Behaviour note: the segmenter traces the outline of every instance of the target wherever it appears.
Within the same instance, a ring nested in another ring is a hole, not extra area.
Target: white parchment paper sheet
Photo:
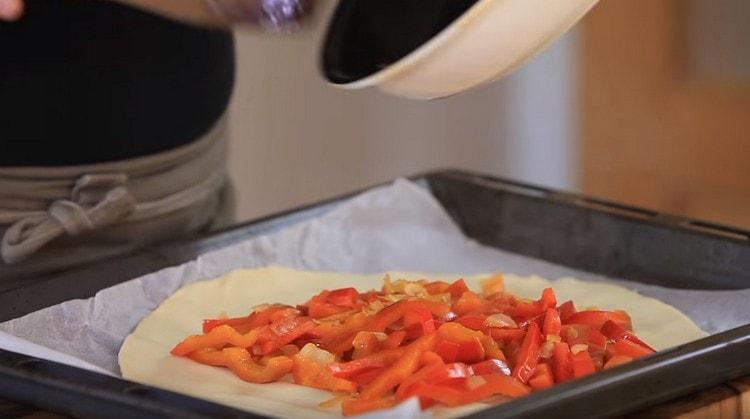
[[[746,308],[750,291],[703,291],[677,290],[606,278],[480,245],[466,238],[431,194],[423,187],[405,180],[400,180],[391,185],[374,189],[350,200],[315,218],[269,235],[255,238],[203,255],[194,261],[147,275],[101,291],[93,298],[65,302],[0,325],[0,347],[112,375],[118,375],[117,355],[122,341],[138,323],[172,293],[185,284],[213,278],[233,269],[277,265],[301,269],[361,273],[377,273],[390,270],[472,274],[500,271],[522,275],[537,275],[551,279],[571,276],[586,280],[615,282],[675,306],[685,313],[707,332],[713,333],[750,323],[750,313]]]

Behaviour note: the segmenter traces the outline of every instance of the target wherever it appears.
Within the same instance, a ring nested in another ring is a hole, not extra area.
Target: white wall
[[[231,109],[232,150],[230,168],[238,193],[238,218],[242,220],[300,205],[397,177],[439,167],[461,167],[547,185],[570,187],[574,185],[575,108],[573,94],[575,40],[569,36],[508,79],[479,90],[448,99],[431,102],[414,102],[386,96],[376,91],[342,91],[329,86],[320,77],[317,66],[317,55],[324,28],[320,21],[315,29],[301,36],[285,37],[238,33],[238,82]]]

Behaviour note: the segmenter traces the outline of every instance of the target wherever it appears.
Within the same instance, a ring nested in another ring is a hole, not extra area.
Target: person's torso
[[[194,28],[104,0],[27,0],[27,14],[20,22],[0,24],[0,166],[55,166],[84,164],[125,159],[171,149],[195,140],[210,129],[226,109],[234,80],[234,56],[232,35],[228,32]]]

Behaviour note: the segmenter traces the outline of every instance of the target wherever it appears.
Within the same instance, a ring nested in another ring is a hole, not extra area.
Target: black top
[[[227,107],[234,80],[233,38],[229,32],[191,27],[107,1],[97,0],[27,0],[27,14],[20,22],[0,24],[0,166],[31,165],[59,166],[116,160],[159,152],[191,142],[210,129]]]

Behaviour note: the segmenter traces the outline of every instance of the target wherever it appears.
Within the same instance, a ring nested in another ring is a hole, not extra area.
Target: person
[[[232,217],[225,170],[226,138],[226,113],[235,77],[234,48],[230,26],[242,24],[260,25],[269,30],[284,30],[311,13],[311,0],[0,0],[0,170],[0,279],[9,280],[60,270],[170,239],[191,236]]]

